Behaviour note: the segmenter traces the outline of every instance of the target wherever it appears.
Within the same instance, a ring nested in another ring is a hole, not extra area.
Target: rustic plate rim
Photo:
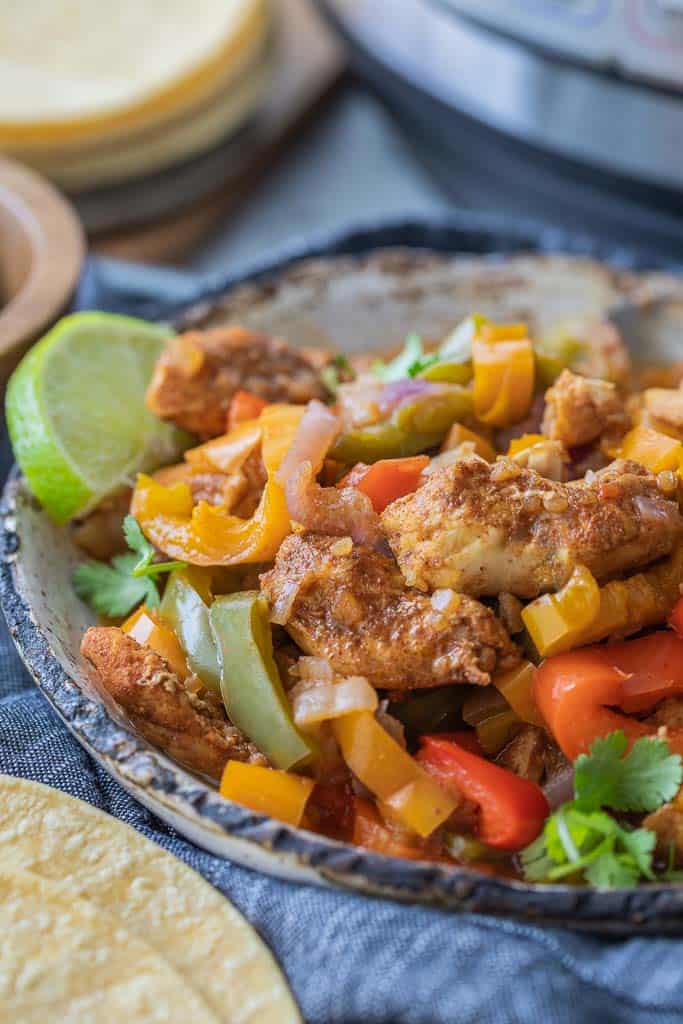
[[[228,801],[110,717],[103,705],[87,696],[64,671],[39,623],[35,621],[16,577],[21,548],[16,523],[16,504],[23,483],[15,466],[4,488],[0,513],[2,524],[0,574],[0,600],[9,632],[29,673],[72,734],[113,776],[134,794],[143,792],[153,802],[224,837],[243,840],[304,871],[307,879],[335,885],[354,891],[458,911],[483,913],[546,925],[562,925],[610,934],[680,932],[683,928],[683,887],[665,883],[610,891],[581,886],[534,885],[483,874],[470,869],[386,857],[277,822]],[[495,261],[514,253],[578,255],[596,259],[615,269],[681,269],[666,262],[652,260],[630,250],[613,250],[555,229],[540,229],[531,222],[517,222],[513,230],[504,218],[472,214],[459,219],[415,220],[361,226],[287,249],[281,256],[242,272],[205,281],[195,296],[174,305],[159,303],[158,318],[182,320],[200,315],[222,294],[237,286],[283,275],[296,262],[348,254],[364,256],[386,248],[422,249],[444,254],[484,255]],[[488,253],[469,248],[475,236],[478,244],[492,244]]]

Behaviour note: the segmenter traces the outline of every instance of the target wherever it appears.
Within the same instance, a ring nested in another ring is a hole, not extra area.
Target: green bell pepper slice
[[[313,756],[313,748],[295,726],[274,658],[268,604],[265,597],[256,590],[217,597],[211,606],[209,617],[221,665],[221,693],[229,718],[265,755],[275,767],[286,770],[306,762]]]
[[[383,459],[406,457],[414,455],[439,445],[454,422],[466,418],[472,413],[473,403],[471,391],[465,387],[454,385],[441,393],[425,395],[397,409],[390,419],[370,426],[354,429],[340,435],[330,451],[330,458],[350,465],[360,462],[371,464]]]
[[[472,378],[473,374],[473,368],[471,360],[464,362],[454,362],[448,361],[436,362],[422,370],[418,375],[419,378],[436,382],[443,382],[464,385],[468,383]]]
[[[161,615],[173,629],[185,653],[189,667],[205,685],[220,695],[220,667],[216,645],[211,629],[209,618],[209,609],[200,595],[191,582],[191,574],[186,570],[176,570],[169,576],[160,608]]]

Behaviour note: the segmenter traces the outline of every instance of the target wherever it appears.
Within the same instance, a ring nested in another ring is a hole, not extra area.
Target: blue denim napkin
[[[131,799],[77,744],[49,707],[24,670],[3,624],[0,630],[0,771],[44,782],[87,801],[124,820],[201,873],[237,905],[278,956],[308,1022],[321,1024],[500,1024],[537,1021],[546,1024],[631,1024],[636,1021],[683,1022],[683,940],[663,938],[608,940],[472,915],[460,916],[327,890],[276,881],[233,865],[197,849]],[[89,265],[77,304],[150,315],[166,304],[189,299],[200,289],[196,279],[182,273],[94,261]],[[2,467],[7,468],[9,457],[6,439],[1,448]]]

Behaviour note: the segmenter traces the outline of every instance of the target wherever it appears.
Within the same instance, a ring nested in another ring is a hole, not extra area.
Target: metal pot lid
[[[656,87],[552,56],[459,16],[441,0],[352,0],[318,0],[350,40],[416,88],[450,108],[461,111],[480,122],[557,155],[635,180],[674,190],[683,190],[682,150],[683,128],[683,92]]]

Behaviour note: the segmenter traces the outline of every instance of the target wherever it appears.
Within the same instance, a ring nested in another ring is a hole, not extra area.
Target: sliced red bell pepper
[[[543,718],[564,754],[571,760],[586,752],[594,740],[621,729],[632,744],[639,737],[656,735],[657,727],[630,717],[625,712],[647,711],[666,697],[683,692],[683,640],[672,631],[660,631],[640,639],[602,646],[589,647],[548,658],[537,671],[535,681],[535,697]],[[673,752],[683,753],[683,729],[669,728],[667,738]]]
[[[411,457],[381,460],[365,468],[364,472],[358,471],[355,466],[339,485],[342,486],[352,486],[369,496],[375,510],[379,514],[392,502],[415,491],[419,485],[422,472],[430,462],[427,455],[417,455]]]
[[[416,759],[446,789],[456,790],[479,806],[479,822],[478,837],[484,842],[496,848],[512,851],[522,849],[538,836],[550,811],[546,797],[539,786],[471,752],[449,739],[438,735],[422,737],[420,750]]]
[[[268,404],[264,399],[246,390],[238,390],[232,397],[228,410],[226,429],[228,433],[241,423],[252,419],[256,419]]]

